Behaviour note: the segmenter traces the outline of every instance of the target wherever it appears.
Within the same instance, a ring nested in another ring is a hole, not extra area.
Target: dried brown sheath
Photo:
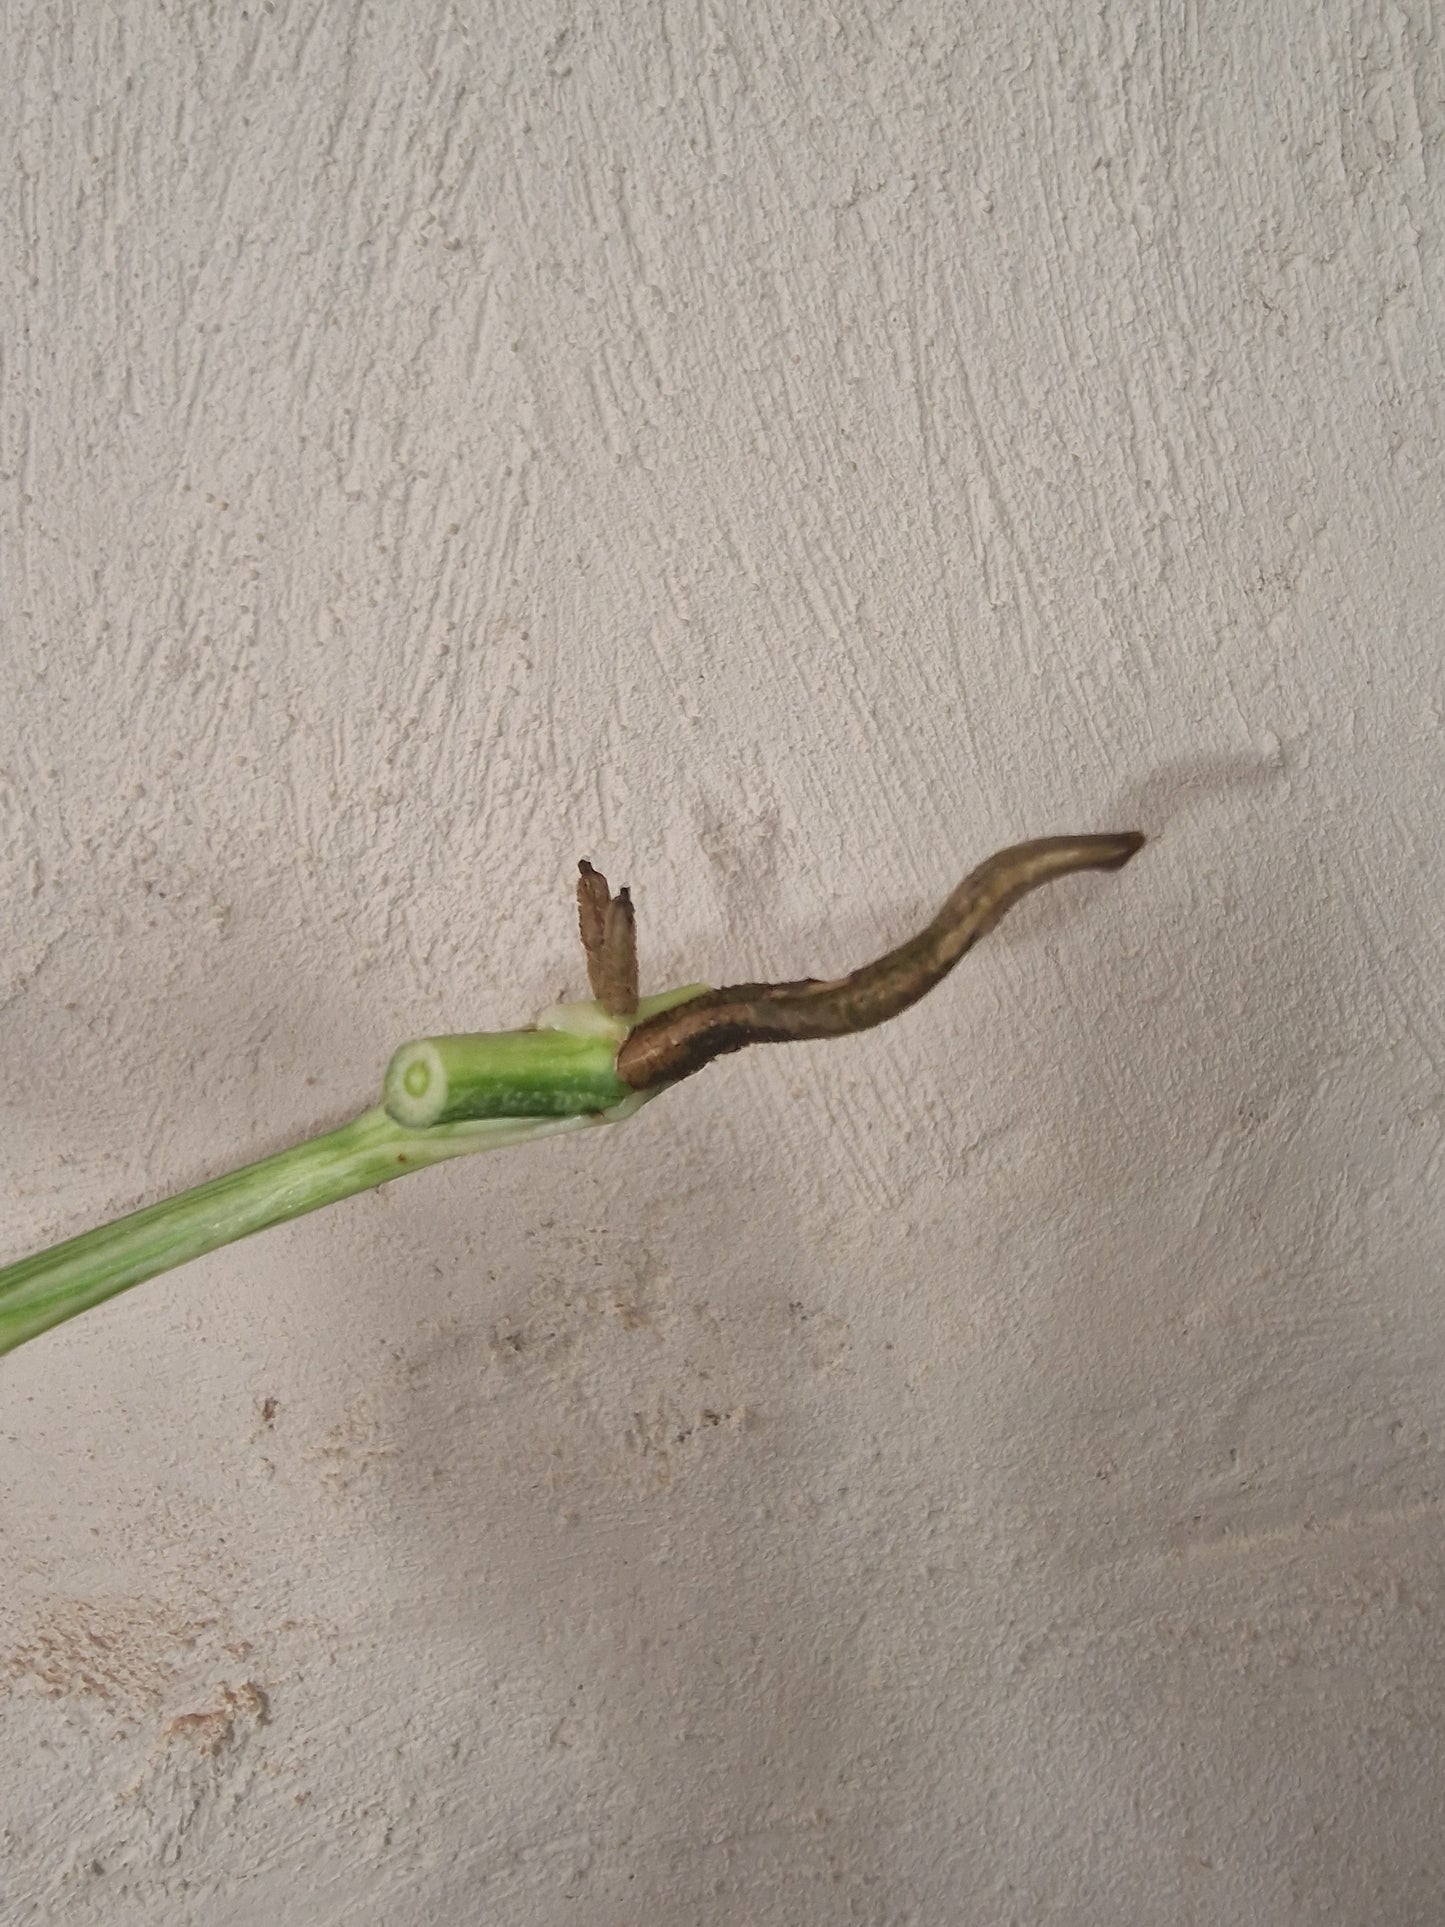
[[[638,970],[634,907],[626,887],[613,898],[606,877],[584,859],[579,862],[577,893],[579,924],[592,995],[613,1016],[631,1016],[638,1007]]]
[[[577,894],[580,934],[586,957],[590,989],[594,997],[600,999],[602,987],[602,952],[607,912],[611,898],[607,879],[584,858],[579,863]]]
[[[1081,869],[1120,869],[1146,841],[1138,832],[1037,839],[998,852],[966,877],[923,931],[881,958],[842,978],[778,984],[748,984],[717,989],[645,1021],[631,1031],[618,1051],[617,1074],[639,1091],[693,1074],[717,1056],[754,1044],[851,1035],[893,1018],[935,987],[960,959],[1024,895],[1043,884]]]
[[[615,1016],[630,1016],[637,1010],[639,981],[634,910],[628,889],[624,888],[609,903],[606,915],[601,954],[601,985],[596,994],[608,1013]]]

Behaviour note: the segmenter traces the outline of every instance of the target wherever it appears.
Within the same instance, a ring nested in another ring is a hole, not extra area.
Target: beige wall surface
[[[516,1023],[581,983],[569,889],[583,853],[636,891],[647,983],[838,971],[904,934],[991,848],[1024,836],[1139,825],[1153,840],[1132,868],[1033,898],[916,1012],[864,1038],[727,1059],[623,1128],[438,1170],[225,1250],[39,1340],[0,1365],[0,1919],[10,1923],[500,1924],[1421,1923],[1441,1918],[1445,1692],[1445,565],[1445,21],[1429,0],[1159,6],[940,0],[420,1],[10,0],[0,89],[1,1257],[13,1257],[361,1109],[402,1037]]]

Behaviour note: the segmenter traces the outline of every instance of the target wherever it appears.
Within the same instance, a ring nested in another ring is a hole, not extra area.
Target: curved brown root
[[[871,1028],[901,1013],[931,990],[1019,899],[1041,885],[1081,869],[1120,869],[1146,841],[1138,832],[1040,839],[1012,846],[993,855],[963,880],[925,929],[879,959],[841,978],[777,984],[748,984],[717,989],[645,1021],[631,1031],[618,1051],[617,1073],[632,1089],[643,1090],[691,1075],[718,1056],[761,1042],[782,1042],[848,1035]]]

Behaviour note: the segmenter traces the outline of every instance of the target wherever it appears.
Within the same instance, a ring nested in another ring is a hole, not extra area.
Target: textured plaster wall
[[[1156,840],[1125,876],[1076,880],[1025,906],[927,1005],[864,1040],[730,1060],[622,1130],[434,1172],[213,1257],[38,1342],[0,1369],[0,1917],[8,1923],[1137,1923],[1437,1921],[1445,1872],[1445,1482],[1442,261],[1443,23],[1432,5],[841,4],[11,3],[3,11],[0,392],[3,1255],[16,1255],[362,1107],[402,1036],[517,1021],[581,982],[568,893],[583,852],[637,890],[648,981],[839,969],[907,931],[991,847],[1025,835],[1141,824]]]

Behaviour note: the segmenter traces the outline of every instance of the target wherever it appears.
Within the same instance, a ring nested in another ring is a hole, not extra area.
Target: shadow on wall
[[[1031,1803],[1016,1815],[1023,1860],[1045,1864],[1048,1842],[1080,1801],[1113,1820],[1108,1857],[1075,1897],[1083,1914],[1105,1916],[1110,1869],[1154,1865],[1149,1888],[1180,1915],[1234,1918],[1263,1906],[1276,1917],[1424,1918],[1439,1881],[1437,1833],[1413,1791],[1429,1770],[1393,1741],[1379,1711],[1385,1695],[1424,1696],[1419,1730],[1438,1724],[1425,1623],[1410,1602],[1412,1581],[1381,1573],[1373,1522],[1398,1526],[1427,1468],[1387,1448],[1400,1382],[1385,1309],[1363,1284],[1357,1219],[1368,1185],[1357,1098],[1370,1024],[1347,1037],[1339,1020],[1357,981],[1327,839],[1288,846],[1262,810],[1207,838],[1180,822],[1191,794],[1267,787],[1279,774],[1225,763],[1180,766],[1129,792],[1121,812],[1169,833],[1188,901],[1167,955],[1142,953],[1106,1029],[1113,1042],[1059,1080],[1040,1168],[1056,1173],[1057,1195],[1036,1198],[1027,1360],[1007,1392],[1016,1446],[1003,1460],[997,1502],[1012,1525],[1031,1609],[1021,1617],[1006,1696],[1038,1762]],[[1420,1678],[1370,1678],[1361,1650],[1399,1651],[1419,1648]]]
[[[658,1105],[617,1141],[556,1160],[532,1224],[513,1227],[522,1262],[500,1277],[476,1259],[451,1258],[446,1284],[427,1283],[444,1315],[425,1321],[361,1390],[396,1447],[360,1499],[393,1567],[413,1576],[418,1657],[435,1672],[425,1691],[429,1721],[462,1751],[473,1891],[546,1848],[540,1816],[558,1809],[583,1831],[605,1811],[614,1853],[646,1863],[652,1876],[675,1853],[693,1864],[731,1829],[777,1834],[765,1854],[786,1857],[808,1795],[841,1776],[848,1681],[837,1602],[851,1556],[818,1485],[818,1469],[846,1466],[857,1450],[857,1423],[840,1380],[849,1341],[841,1320],[801,1310],[809,1269],[782,1277],[777,1254],[804,1250],[789,1198],[760,1185],[757,1159],[723,1144],[705,1182],[688,1170]],[[468,1204],[459,1198],[435,1246],[454,1255],[467,1246]],[[779,1784],[798,1789],[783,1821],[775,1811]],[[513,1816],[520,1771],[526,1798]]]
[[[1005,1447],[985,1466],[903,1437],[890,1466],[870,1465],[867,1409],[842,1319],[806,1310],[827,1300],[828,1258],[814,1259],[781,1162],[728,1127],[720,1090],[688,1094],[709,1146],[707,1172],[660,1103],[617,1139],[547,1147],[544,1185],[535,1158],[485,1169],[486,1208],[507,1270],[489,1264],[472,1182],[433,1173],[427,1236],[442,1274],[393,1284],[411,1302],[397,1343],[356,1362],[355,1390],[327,1437],[325,1478],[338,1505],[363,1513],[387,1571],[388,1637],[414,1650],[428,1744],[457,1762],[453,1796],[473,1814],[466,1876],[477,1888],[550,1848],[544,1815],[582,1842],[603,1811],[619,1854],[696,1856],[712,1817],[720,1836],[753,1826],[785,1862],[817,1813],[857,1811],[835,1787],[857,1783],[861,1745],[882,1777],[900,1746],[1014,1787],[1031,1760],[1033,1816],[994,1802],[966,1855],[976,1878],[1026,1879],[1030,1854],[1092,1775],[1098,1804],[1173,1867],[1191,1792],[1177,1762],[1181,1592],[1140,1594],[1129,1575],[1171,1556],[1219,1406],[1204,1361],[1176,1329],[1201,1298],[1159,1201],[1176,1193],[1234,1075],[1207,1047],[1210,1015],[1256,962],[1247,944],[1224,976],[1184,968],[1194,923],[1170,945],[1137,933],[1172,926],[1157,910],[1133,930],[1135,1003],[1124,1018],[1095,972],[1092,1009],[1073,1007],[1067,1076],[1042,1074],[1051,1108],[1029,1120],[1030,1154],[1008,1179],[1028,1245],[986,1253],[1020,1292],[1014,1343],[925,1355],[927,1320],[903,1325],[932,1386],[902,1432],[990,1403],[1007,1414]],[[1192,798],[1277,782],[1275,769],[1216,760],[1176,766],[1129,793],[1116,814],[1169,840]],[[975,1262],[981,1190],[969,1183],[933,1226],[944,1262],[938,1280],[918,1284],[917,1256],[878,1227],[878,1298],[903,1304]],[[1273,983],[1285,981],[1306,937],[1275,913],[1259,869],[1227,884],[1228,915],[1201,916],[1211,944],[1264,927]],[[973,1484],[972,1501],[924,1528],[909,1509],[909,1479]],[[880,1543],[908,1587],[899,1621],[881,1621]],[[1035,938],[1082,912],[1080,899],[1038,905]],[[1168,1848],[1151,1839],[1137,1800],[1151,1774]],[[856,1852],[879,1865],[892,1853],[882,1819]],[[868,1521],[881,1486],[897,1512],[885,1541]],[[862,915],[839,947],[877,948]],[[943,1676],[909,1672],[909,1641]],[[1151,1684],[1147,1704],[1123,1687],[1131,1669]],[[938,1569],[948,1584],[919,1594],[917,1576]],[[1177,1076],[1161,1087],[1154,1068],[1172,1054]],[[1179,1032],[1205,1040],[1193,1062]]]
[[[721,1082],[688,1092],[691,1123],[708,1137],[706,1172],[663,1102],[616,1139],[547,1147],[544,1183],[535,1159],[485,1170],[486,1217],[506,1232],[491,1248],[477,1230],[476,1185],[434,1174],[427,1237],[442,1270],[419,1281],[403,1337],[359,1363],[354,1392],[327,1436],[333,1496],[364,1511],[386,1569],[411,1575],[416,1609],[396,1637],[414,1641],[436,1743],[460,1748],[462,1799],[474,1804],[470,1875],[480,1886],[536,1845],[539,1813],[606,1811],[652,1858],[697,1850],[712,1814],[721,1834],[750,1828],[786,1860],[799,1834],[862,1796],[836,1791],[876,1780],[918,1709],[919,1680],[893,1682],[885,1544],[910,1573],[932,1556],[878,1494],[907,1471],[908,1443],[885,1470],[859,1374],[886,1385],[892,1368],[874,1357],[852,1368],[853,1334],[830,1301],[831,1256],[813,1238],[764,1131],[732,1129]],[[880,948],[876,917],[860,907],[855,928],[825,933],[827,948],[854,962]],[[881,1239],[876,1286],[883,1303],[909,1294],[911,1254]],[[684,1784],[688,1797],[671,1844],[658,1832]],[[507,1821],[520,1762],[529,1782],[516,1830]],[[838,1850],[889,1860],[879,1839]]]
[[[1121,827],[1141,827],[1153,840],[1165,835],[1170,827],[1202,807],[1235,794],[1275,788],[1288,776],[1281,754],[1253,758],[1222,756],[1177,759],[1160,767],[1147,777],[1122,787],[1106,814]]]

